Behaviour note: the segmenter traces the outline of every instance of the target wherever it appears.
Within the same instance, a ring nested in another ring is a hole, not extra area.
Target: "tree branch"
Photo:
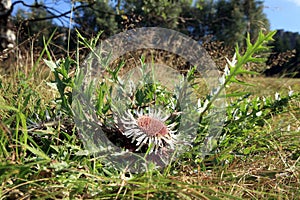
[[[20,4],[21,4],[26,7],[31,8],[35,8],[37,9],[42,8],[46,10],[51,16],[43,17],[41,18],[27,19],[23,21],[27,22],[31,22],[47,20],[64,17],[66,17],[73,11],[77,10],[81,8],[92,7],[95,3],[96,2],[87,3],[89,4],[81,5],[77,6],[70,10],[66,12],[62,13],[55,9],[44,5],[42,4],[34,3],[36,4],[30,5],[28,4],[23,1],[15,1],[12,5],[8,12],[2,15],[0,15],[1,17],[3,16],[7,16],[11,15],[15,5]],[[52,11],[59,13],[60,14],[54,14]]]

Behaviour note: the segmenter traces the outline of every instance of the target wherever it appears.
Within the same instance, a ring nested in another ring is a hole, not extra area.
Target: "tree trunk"
[[[11,14],[12,10],[11,5],[12,7],[12,3],[11,0],[0,0],[0,53],[3,53],[3,50],[10,48],[13,48],[15,45],[16,36],[12,28],[13,28],[9,18]]]

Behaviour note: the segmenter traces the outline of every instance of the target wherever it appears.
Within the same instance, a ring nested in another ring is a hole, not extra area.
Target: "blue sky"
[[[285,31],[298,32],[300,33],[300,0],[264,0],[264,7],[265,5],[264,11],[266,14],[271,24],[271,28],[272,30],[279,29],[284,29]],[[58,0],[60,1],[52,0],[44,0],[45,4],[49,6],[51,5],[56,9],[61,12],[64,12],[70,9],[70,4],[64,3],[69,1],[64,0]],[[23,1],[27,3],[30,4],[35,1],[33,0],[25,0]],[[64,26],[68,26],[67,21],[69,20],[66,20]],[[17,0],[12,0],[12,2],[16,1]],[[17,8],[19,7],[18,5]]]
[[[279,29],[284,29],[285,31],[298,32],[300,33],[300,0],[265,0],[264,3],[265,8],[264,11],[266,14],[271,24],[271,28],[272,30]]]

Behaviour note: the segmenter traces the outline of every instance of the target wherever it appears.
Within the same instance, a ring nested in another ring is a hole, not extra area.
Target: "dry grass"
[[[299,96],[290,102],[283,113],[272,116],[268,119],[263,127],[255,128],[248,130],[248,139],[257,149],[250,154],[242,156],[231,154],[235,157],[228,162],[215,162],[228,153],[226,148],[205,160],[202,164],[196,165],[194,161],[187,158],[175,163],[167,174],[163,174],[154,170],[144,174],[135,175],[130,179],[121,179],[124,174],[115,171],[98,160],[85,156],[81,156],[76,154],[82,147],[73,126],[69,126],[62,121],[58,121],[55,125],[44,125],[32,132],[28,133],[28,143],[32,140],[37,143],[30,142],[31,150],[24,151],[24,137],[16,132],[16,117],[13,111],[4,109],[3,104],[17,108],[31,118],[37,110],[41,111],[47,108],[55,109],[52,101],[55,97],[55,92],[45,83],[49,80],[49,76],[34,80],[25,80],[6,77],[2,79],[2,83],[0,103],[1,107],[0,141],[2,153],[0,159],[0,199],[51,199],[60,198],[83,199],[89,198],[102,199],[232,199],[299,199],[300,193],[300,135],[299,131],[300,123],[300,101]],[[287,95],[290,88],[296,92],[300,92],[300,79],[294,79],[260,78],[247,78],[247,82],[251,83],[255,86],[231,86],[228,91],[248,91],[252,93],[252,97],[273,96],[275,91]],[[24,108],[22,104],[29,93],[35,93]],[[43,159],[38,155],[44,151],[50,159]],[[43,101],[39,108],[34,108],[39,100]],[[204,168],[203,164],[213,162],[211,166]],[[243,148],[246,143],[242,143],[235,148]],[[45,149],[48,141],[51,145]],[[19,133],[23,131],[19,126]]]

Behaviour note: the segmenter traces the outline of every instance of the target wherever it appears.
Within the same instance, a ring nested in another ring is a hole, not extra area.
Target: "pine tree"
[[[128,0],[124,2],[124,8],[123,12],[128,14],[129,17],[133,16],[137,16],[138,20],[135,26],[142,27],[149,27],[158,26],[177,30],[178,26],[180,22],[180,15],[184,7],[186,8],[191,5],[192,2],[188,0],[171,1],[167,0],[163,0],[159,1],[155,0],[142,1],[136,0]]]
[[[112,5],[109,4],[108,1],[102,0],[100,0],[95,2],[92,6],[85,8],[80,9],[75,12],[75,18],[74,20],[76,24],[76,27],[82,32],[84,36],[92,37],[92,36],[97,34],[100,31],[104,31],[103,36],[108,36],[112,35],[117,32],[118,32],[119,28],[118,23],[118,16]]]
[[[263,12],[263,2],[254,0],[220,0],[216,1],[212,0],[197,0],[193,9],[185,10],[183,15],[187,18],[194,18],[188,22],[194,35],[199,34],[200,38],[208,34],[212,34],[214,40],[224,41],[227,46],[233,47],[237,42],[240,46],[244,46],[243,42],[247,33],[250,33],[252,39],[255,40],[260,30],[269,31],[269,24],[268,20]]]
[[[247,25],[246,32],[251,34],[252,42],[256,39],[260,30],[267,31],[269,30],[270,26],[269,22],[266,16],[263,12],[264,4],[263,6],[263,1],[248,0],[244,0],[243,5],[243,7],[245,18]]]

